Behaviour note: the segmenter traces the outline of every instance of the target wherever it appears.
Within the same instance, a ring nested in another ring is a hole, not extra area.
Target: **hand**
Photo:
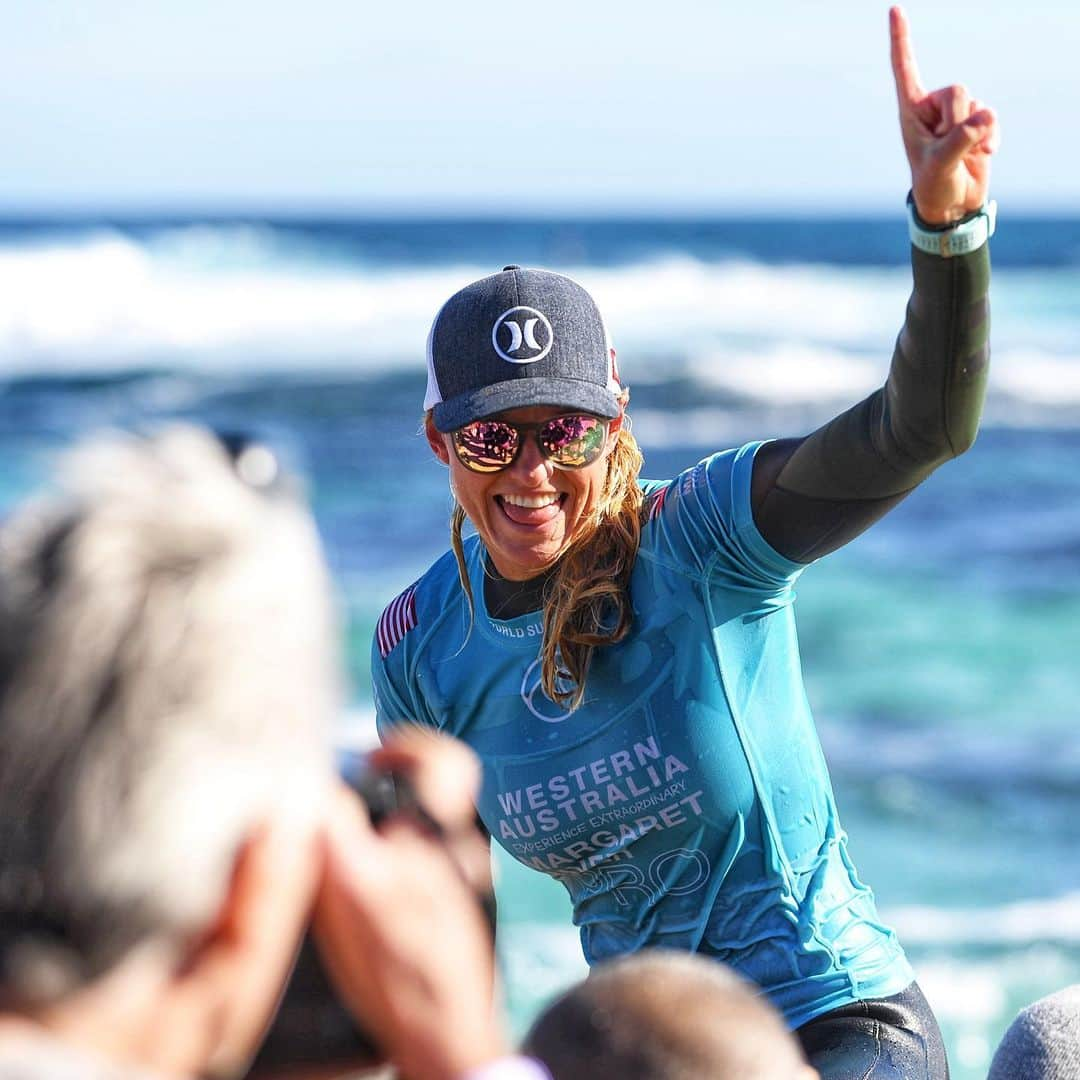
[[[406,776],[421,805],[442,829],[443,846],[451,854],[469,885],[478,893],[488,893],[492,889],[490,845],[476,827],[476,802],[480,785],[480,768],[475,754],[462,742],[420,726],[403,726],[395,730],[383,746],[371,752],[368,759],[372,766]]]
[[[344,786],[339,794],[327,832],[326,870],[316,907],[314,931],[329,972],[346,1003],[408,1080],[446,1080],[503,1055],[507,1047],[493,1007],[494,959],[490,932],[476,897],[442,841],[405,816],[388,819],[377,834],[370,826],[361,803]],[[477,780],[474,762],[462,773],[462,750],[442,739],[409,735],[395,738],[378,756],[380,763],[404,769],[441,827],[451,830],[472,817],[471,793]]]
[[[995,111],[970,96],[965,86],[954,85],[928,93],[922,87],[910,41],[908,21],[901,7],[890,8],[891,61],[896,85],[902,136],[911,169],[913,195],[918,216],[928,224],[947,224],[982,206],[987,201],[990,155],[996,151],[1000,139]]]

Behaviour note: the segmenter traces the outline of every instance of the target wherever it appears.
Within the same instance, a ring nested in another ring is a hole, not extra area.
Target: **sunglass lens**
[[[516,456],[520,437],[515,428],[501,421],[481,420],[469,424],[453,433],[453,441],[459,460],[469,469],[479,472],[492,472],[500,470],[510,465]]]
[[[594,461],[603,450],[608,426],[596,417],[583,414],[557,417],[543,425],[539,433],[540,442],[545,454],[560,466],[572,468],[582,467]]]

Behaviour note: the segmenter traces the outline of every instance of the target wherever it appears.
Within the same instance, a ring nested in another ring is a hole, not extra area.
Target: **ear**
[[[619,433],[622,427],[624,414],[620,412],[617,417],[609,421],[608,436],[608,451],[614,448]]]
[[[259,1043],[283,986],[313,904],[322,864],[322,846],[316,834],[289,827],[265,825],[248,838],[237,852],[227,890],[211,926],[173,978],[177,991],[189,1000],[196,1012],[204,1015],[213,1038],[204,1047],[209,1057],[196,1072],[232,1074],[245,1066]]]
[[[436,428],[429,413],[425,418],[425,433],[430,447],[437,458],[445,465],[449,465],[449,452],[444,435]]]

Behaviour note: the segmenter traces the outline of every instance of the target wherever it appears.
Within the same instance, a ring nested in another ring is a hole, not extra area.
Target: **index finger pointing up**
[[[908,21],[902,8],[895,6],[890,9],[890,27],[891,59],[898,98],[901,104],[908,103],[916,103],[925,97],[925,92],[922,86],[910,41]]]

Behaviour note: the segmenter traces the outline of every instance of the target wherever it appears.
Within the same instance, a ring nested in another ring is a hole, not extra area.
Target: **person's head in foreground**
[[[176,1075],[232,1072],[247,1061],[276,1001],[322,873],[319,840],[333,775],[328,726],[336,706],[337,682],[326,576],[312,519],[278,480],[274,457],[264,447],[233,448],[196,429],[177,428],[152,439],[113,437],[74,454],[62,493],[22,507],[0,530],[0,1060],[24,1047],[28,1060],[60,1053]]]
[[[629,1080],[811,1080],[818,1074],[806,1063],[799,1046],[778,1013],[752,990],[752,986],[715,960],[675,951],[653,950],[602,965],[550,1005],[529,1030],[522,1049],[545,1063],[555,1080],[589,1080],[609,1076]]]
[[[1073,1080],[1080,1075],[1080,984],[1076,984],[1039,1000],[1021,1011],[1006,1032],[994,1056],[987,1080]]]
[[[630,604],[626,588],[639,543],[643,499],[636,480],[643,460],[623,415],[630,393],[620,382],[610,339],[595,302],[577,282],[550,271],[510,267],[459,290],[439,310],[429,335],[425,430],[433,451],[448,467],[456,505],[452,521],[452,540],[466,594],[472,597],[461,550],[461,526],[466,515],[481,537],[494,571],[509,582],[547,577],[543,669],[545,693],[556,702],[577,697],[558,676],[560,662],[580,694],[593,648],[621,640],[630,625]]]

